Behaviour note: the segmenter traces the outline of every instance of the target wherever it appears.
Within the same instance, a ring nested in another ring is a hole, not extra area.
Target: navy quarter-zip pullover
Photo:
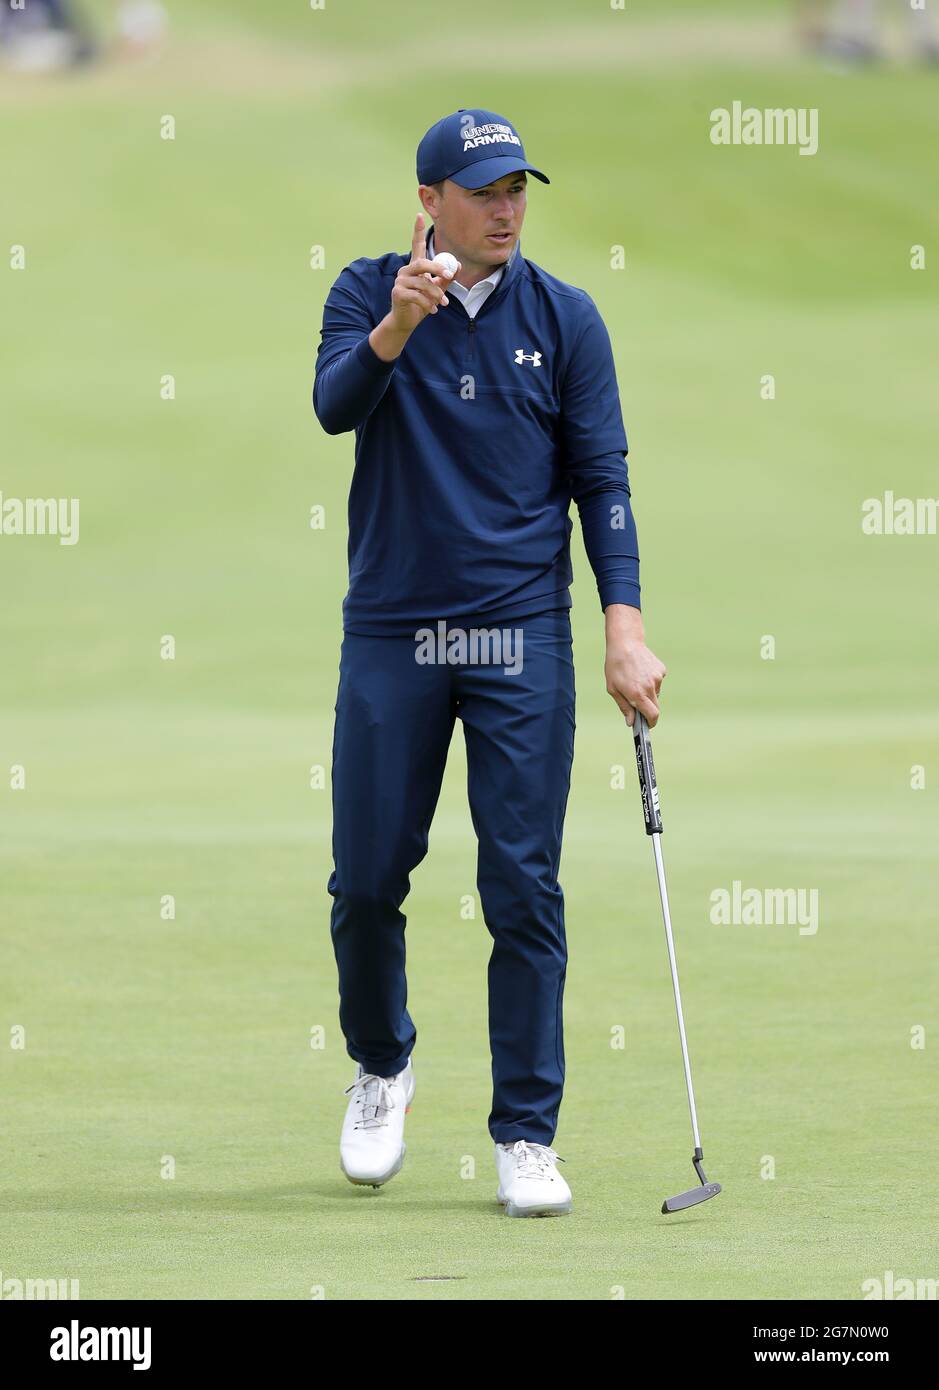
[[[456,295],[417,326],[397,359],[385,363],[371,348],[367,336],[389,311],[394,280],[411,253],[358,258],[342,270],[326,297],[313,391],[314,410],[327,434],[355,431],[355,464],[349,496],[349,587],[343,605],[343,630],[368,635],[405,635],[430,622],[476,619],[489,624],[571,605],[570,502],[576,501],[602,608],[614,602],[640,607],[638,548],[625,457],[628,451],[609,336],[593,298],[524,258],[518,243],[497,284],[472,319]]]

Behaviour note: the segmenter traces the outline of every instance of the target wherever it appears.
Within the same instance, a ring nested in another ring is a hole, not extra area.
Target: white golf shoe
[[[506,1215],[516,1217],[562,1215],[572,1211],[572,1195],[568,1185],[555,1166],[560,1156],[546,1145],[519,1140],[513,1143],[495,1143],[495,1152],[499,1181],[497,1200],[504,1205]]]
[[[343,1092],[350,1096],[340,1139],[340,1158],[342,1170],[352,1183],[378,1187],[398,1173],[403,1165],[406,1149],[403,1137],[405,1117],[410,1108],[415,1090],[415,1079],[410,1056],[406,1067],[395,1076],[386,1078],[367,1072],[358,1063],[356,1080]]]

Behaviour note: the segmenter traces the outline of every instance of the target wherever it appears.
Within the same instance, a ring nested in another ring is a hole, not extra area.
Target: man
[[[29,0],[29,4],[13,5],[7,0],[0,7],[0,57],[7,66],[23,72],[47,72],[90,61],[97,56],[98,46],[91,37],[81,16],[76,14],[70,0]]]
[[[90,62],[106,56],[104,41],[89,28],[81,11],[76,12],[71,0],[29,0],[14,6],[12,0],[0,0],[0,58],[9,66],[21,71],[44,72]],[[157,48],[166,30],[167,14],[160,0],[116,0],[115,9],[120,51],[127,56],[144,55]]]
[[[357,1068],[340,1140],[341,1165],[350,1181],[378,1186],[398,1172],[404,1160],[404,1118],[414,1093],[414,1026],[407,1009],[403,904],[412,870],[424,857],[455,718],[465,726],[470,807],[479,845],[477,885],[493,948],[489,966],[489,1022],[494,1099],[489,1121],[499,1179],[498,1198],[510,1216],[569,1213],[572,1198],[552,1148],[564,1082],[562,1003],[567,958],[562,893],[557,876],[573,752],[574,678],[570,631],[570,501],[576,500],[605,618],[607,688],[631,725],[638,707],[654,727],[664,666],[645,645],[639,602],[638,554],[624,454],[627,449],[608,334],[592,299],[521,256],[528,174],[550,181],[527,161],[516,128],[495,112],[460,110],[439,120],[424,136],[417,151],[418,194],[433,223],[425,241],[423,214],[416,217],[410,254],[356,259],[341,272],[326,300],[313,394],[317,417],[329,434],[356,430],[355,467],[349,498],[349,566],[333,753],[333,852],[331,933],[339,972],[340,1024]],[[431,258],[444,251],[457,259],[451,275]]]
[[[822,26],[815,34],[815,45],[822,55],[839,61],[861,65],[875,63],[886,56],[878,41],[878,10],[885,8],[875,0],[833,0],[829,26]],[[915,55],[923,62],[934,66],[939,61],[939,40],[933,19],[924,2],[918,5],[905,0],[902,7],[908,15],[909,33]]]

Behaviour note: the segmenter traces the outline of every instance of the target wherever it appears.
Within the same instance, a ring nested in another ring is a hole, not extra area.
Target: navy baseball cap
[[[551,181],[539,170],[527,162],[521,140],[514,126],[503,117],[490,111],[461,109],[437,121],[424,135],[417,149],[417,176],[419,184],[429,185],[448,178],[466,189],[478,189],[514,172],[526,170],[546,184]]]

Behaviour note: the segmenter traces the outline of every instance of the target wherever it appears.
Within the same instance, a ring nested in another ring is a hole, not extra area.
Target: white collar
[[[455,280],[450,287],[457,293],[458,297],[462,298],[483,286],[490,284],[495,288],[498,284],[503,274],[505,268],[504,265],[497,267],[490,275],[479,281],[468,290]],[[433,260],[434,252],[434,233],[432,228],[426,243],[427,257]]]

